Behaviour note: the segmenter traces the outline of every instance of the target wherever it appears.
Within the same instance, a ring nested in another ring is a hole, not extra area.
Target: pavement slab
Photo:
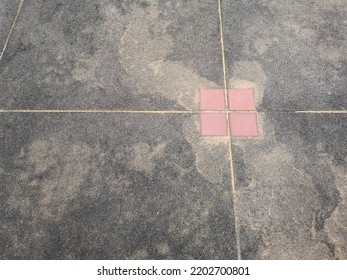
[[[0,126],[0,185],[0,259],[237,259],[237,254],[229,162],[227,158],[228,148],[228,139],[204,139],[199,136],[199,115],[125,114],[83,114],[2,114]]]
[[[258,115],[260,125],[262,130],[261,137],[252,139],[233,139],[235,175],[238,194],[238,214],[240,221],[241,250],[243,259],[347,259],[346,239],[347,235],[346,225],[347,217],[347,190],[346,186],[347,172],[347,142],[346,138],[347,124],[347,115],[313,114],[263,113]]]
[[[144,109],[148,110],[155,109],[198,109],[199,88],[220,88],[223,84],[218,12],[217,4],[214,0],[192,1],[100,1],[82,0],[70,1],[66,0],[52,1],[40,0],[36,1],[25,1],[22,12],[0,65],[0,87],[2,91],[0,102],[3,109]]]
[[[347,84],[347,6],[345,0],[315,1],[281,0],[264,0],[258,1],[246,0],[244,1],[222,1],[226,62],[227,60],[228,84],[229,88],[255,88],[258,109],[267,111],[276,110],[347,110],[347,96],[346,92]]]

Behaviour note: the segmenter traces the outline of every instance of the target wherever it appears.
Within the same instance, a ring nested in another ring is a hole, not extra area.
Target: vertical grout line
[[[224,36],[223,26],[222,9],[221,0],[218,0],[218,11],[219,15],[220,35],[221,47],[222,59],[223,69],[224,87],[224,91],[226,106],[226,116],[228,132],[229,146],[228,144],[229,154],[230,171],[231,177],[231,184],[233,199],[233,207],[235,227],[236,237],[237,254],[238,260],[242,260],[241,259],[240,232],[237,211],[237,194],[235,181],[234,168],[233,160],[232,143],[230,123],[228,106],[229,108],[229,101],[227,87],[228,87],[227,82],[227,78],[226,61],[225,57]]]
[[[16,15],[15,16],[11,27],[8,35],[5,41],[5,43],[2,50],[0,54],[0,61],[1,61],[7,47],[8,43],[13,31],[15,26],[20,13],[24,2],[26,0],[20,0],[20,2],[18,6]]]

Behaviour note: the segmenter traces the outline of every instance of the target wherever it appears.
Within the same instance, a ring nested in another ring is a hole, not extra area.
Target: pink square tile
[[[225,97],[224,90],[222,89],[200,89],[200,110],[226,110]]]
[[[250,136],[254,137],[258,136],[257,117],[256,113],[231,113],[230,115],[231,135],[234,136]]]
[[[232,110],[256,110],[256,108],[253,89],[232,89],[228,91],[229,109]]]
[[[201,136],[228,136],[226,115],[223,113],[201,113],[200,116],[200,127],[201,131],[200,132]]]

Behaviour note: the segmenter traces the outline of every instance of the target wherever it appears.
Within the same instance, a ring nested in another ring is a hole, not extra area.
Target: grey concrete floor
[[[114,1],[68,0],[0,0],[0,179],[0,259],[343,259],[347,259],[347,5],[344,0],[286,1],[152,0]],[[201,137],[199,130],[199,88],[246,88],[250,87],[255,91],[260,136],[256,138],[218,137]]]

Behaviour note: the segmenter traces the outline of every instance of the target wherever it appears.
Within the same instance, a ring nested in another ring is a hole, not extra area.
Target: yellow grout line
[[[256,112],[256,111],[222,110],[130,110],[108,109],[0,109],[0,113],[122,113],[145,114],[189,114],[212,113],[220,113],[229,114],[234,112],[243,113]]]
[[[0,54],[0,62],[2,58],[6,49],[10,38],[13,31],[18,18],[22,8],[22,6],[25,0],[20,0],[19,6],[18,7],[17,12],[13,21],[11,28],[7,37],[5,41],[5,43],[2,52]]]
[[[233,157],[232,146],[231,133],[229,115],[228,104],[229,104],[227,88],[228,87],[227,82],[227,76],[226,63],[225,54],[224,37],[223,24],[222,11],[221,0],[218,0],[218,11],[219,15],[220,33],[221,50],[222,56],[223,71],[224,85],[224,91],[226,106],[226,114],[228,134],[229,143],[228,147],[229,153],[229,160],[230,166],[231,182],[233,201],[233,210],[234,214],[235,232],[236,236],[237,256],[240,261],[241,259],[240,233],[237,211],[238,208],[237,203],[237,196],[234,171]]]
[[[0,109],[0,113],[122,113],[145,114],[197,114],[201,112],[199,111],[188,111],[181,110],[183,111],[167,110],[156,110],[152,111],[148,110],[125,110],[103,109],[16,109],[12,110]],[[207,111],[205,112],[211,113],[217,111]]]
[[[326,110],[321,110],[323,111],[317,110],[312,110],[308,111],[295,111],[295,113],[300,114],[347,114],[347,110],[335,110],[337,111],[331,110],[332,111]]]
[[[230,113],[243,113],[258,112],[255,110],[201,110],[133,110],[111,109],[0,109],[0,113],[122,113],[145,114],[189,114],[212,113],[223,113],[228,115],[228,119]],[[302,114],[347,114],[347,111],[322,110],[324,111],[306,110],[308,111],[290,111],[291,113]],[[289,111],[283,110],[278,110],[275,112],[287,112]],[[226,102],[228,102],[228,97],[226,94]],[[273,112],[271,111],[267,111],[263,113]]]
[[[228,119],[230,113],[243,113],[258,112],[255,110],[194,110],[131,110],[109,109],[0,109],[0,113],[122,113],[145,114],[189,114],[212,113],[223,113],[228,115]],[[327,111],[318,111],[311,110],[307,111],[290,111],[291,113],[302,114],[347,114],[347,111]],[[278,110],[275,112],[290,112],[285,110]],[[226,95],[226,102],[228,102],[228,98]],[[273,112],[271,111],[267,111],[263,113]]]

